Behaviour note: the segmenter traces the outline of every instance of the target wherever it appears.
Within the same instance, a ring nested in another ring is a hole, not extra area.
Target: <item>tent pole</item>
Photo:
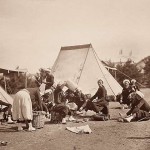
[[[117,76],[116,71],[115,69],[115,78],[117,81]]]
[[[25,73],[25,88],[27,88],[27,73]]]
[[[6,77],[4,75],[4,82],[5,90],[7,93],[7,88],[6,81]]]

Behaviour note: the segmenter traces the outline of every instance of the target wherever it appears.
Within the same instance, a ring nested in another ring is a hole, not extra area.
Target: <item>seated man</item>
[[[54,91],[54,105],[52,109],[52,112],[55,112],[59,114],[60,115],[60,119],[61,119],[63,124],[67,123],[66,122],[66,115],[70,115],[68,116],[72,117],[71,112],[70,112],[68,107],[66,105],[66,101],[65,96],[63,90],[62,90],[65,85],[65,83],[61,84],[58,84],[55,90]]]
[[[131,81],[131,86],[132,90],[136,92],[136,91],[140,91],[139,87],[136,83],[136,81],[137,80],[133,79]]]
[[[74,93],[75,99],[74,103],[75,102],[78,107],[78,109],[76,110],[79,110],[82,106],[83,108],[83,105],[86,101],[86,97],[82,92],[81,90],[77,89],[76,90]]]
[[[52,110],[53,104],[54,104],[53,99],[51,96],[51,93],[49,91],[45,93],[42,97],[42,102],[43,110],[47,112],[45,113],[49,114],[47,113],[48,111],[49,113],[50,114]],[[51,90],[51,92],[52,92],[52,91]],[[50,115],[48,115],[48,116],[49,116]]]
[[[87,102],[86,106],[85,107],[85,111],[89,110],[93,110],[95,112],[99,114],[102,114],[108,117],[109,117],[109,110],[108,106],[109,104],[107,100],[106,101],[107,93],[107,92],[104,86],[103,87],[103,82],[100,78],[100,80],[98,80],[98,83],[97,81],[99,87],[97,91],[94,96],[90,98]],[[81,107],[80,111],[82,109]]]
[[[123,82],[123,88],[122,92],[120,96],[120,100],[119,101],[122,106],[123,110],[124,108],[124,106],[125,104],[129,106],[130,105],[130,101],[129,101],[128,97],[130,93],[134,92],[135,91],[131,88],[130,83],[131,82],[127,79],[126,78]]]
[[[131,93],[129,96],[130,101],[131,105],[131,108],[125,115],[124,117],[122,114],[120,114],[124,121],[128,122],[133,121],[137,121],[145,118],[149,118],[150,116],[149,111],[150,113],[150,106],[144,99],[144,95],[139,91],[138,91]]]
[[[8,123],[13,123],[12,118],[11,120],[12,114],[12,110],[11,112],[12,105],[8,103],[4,102],[1,100],[0,101],[0,105],[5,107],[3,108],[1,108],[0,111],[1,112],[5,113],[8,112]],[[4,119],[5,119],[5,118],[4,117]]]

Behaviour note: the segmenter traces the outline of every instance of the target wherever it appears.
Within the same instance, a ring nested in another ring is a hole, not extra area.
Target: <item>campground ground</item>
[[[0,149],[7,150],[150,150],[150,129],[149,127],[150,121],[137,122],[127,123],[118,122],[117,120],[119,112],[125,112],[128,110],[121,110],[117,108],[120,106],[117,102],[110,102],[110,108],[111,120],[105,122],[99,121],[90,121],[82,123],[72,123],[70,122],[65,125],[59,124],[50,124],[46,122],[45,127],[34,132],[16,132],[16,128],[15,125],[0,125],[0,140],[7,141],[9,145],[5,146],[0,146]],[[77,134],[70,132],[65,129],[68,126],[77,126],[86,125],[88,124],[93,132],[90,134]],[[144,89],[142,90],[145,95],[145,99],[150,103],[150,89]]]

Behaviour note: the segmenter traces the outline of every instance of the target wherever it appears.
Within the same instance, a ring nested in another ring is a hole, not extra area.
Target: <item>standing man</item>
[[[41,83],[44,83],[45,85],[45,91],[49,89],[51,89],[52,85],[53,87],[54,81],[54,77],[51,73],[51,70],[49,69],[44,69],[45,74],[45,78],[46,80]]]
[[[51,73],[51,70],[49,69],[41,68],[40,71],[40,79],[39,80],[40,84],[40,88],[39,86],[41,95],[45,95],[44,94],[49,92],[52,96],[53,98],[53,94],[52,93],[54,89],[53,87],[54,81],[54,77]]]

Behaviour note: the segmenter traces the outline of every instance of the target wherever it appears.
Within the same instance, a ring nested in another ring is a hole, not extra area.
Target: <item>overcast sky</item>
[[[138,61],[146,56],[150,55],[150,0],[0,0],[0,66],[5,66],[14,67],[19,65],[22,68],[28,68],[29,72],[34,72],[41,67],[48,67],[52,66],[57,56],[61,46],[65,46],[91,43],[101,59],[106,60],[110,59],[113,61],[119,61],[119,52],[122,48],[124,56],[128,56],[131,50],[135,60]]]

